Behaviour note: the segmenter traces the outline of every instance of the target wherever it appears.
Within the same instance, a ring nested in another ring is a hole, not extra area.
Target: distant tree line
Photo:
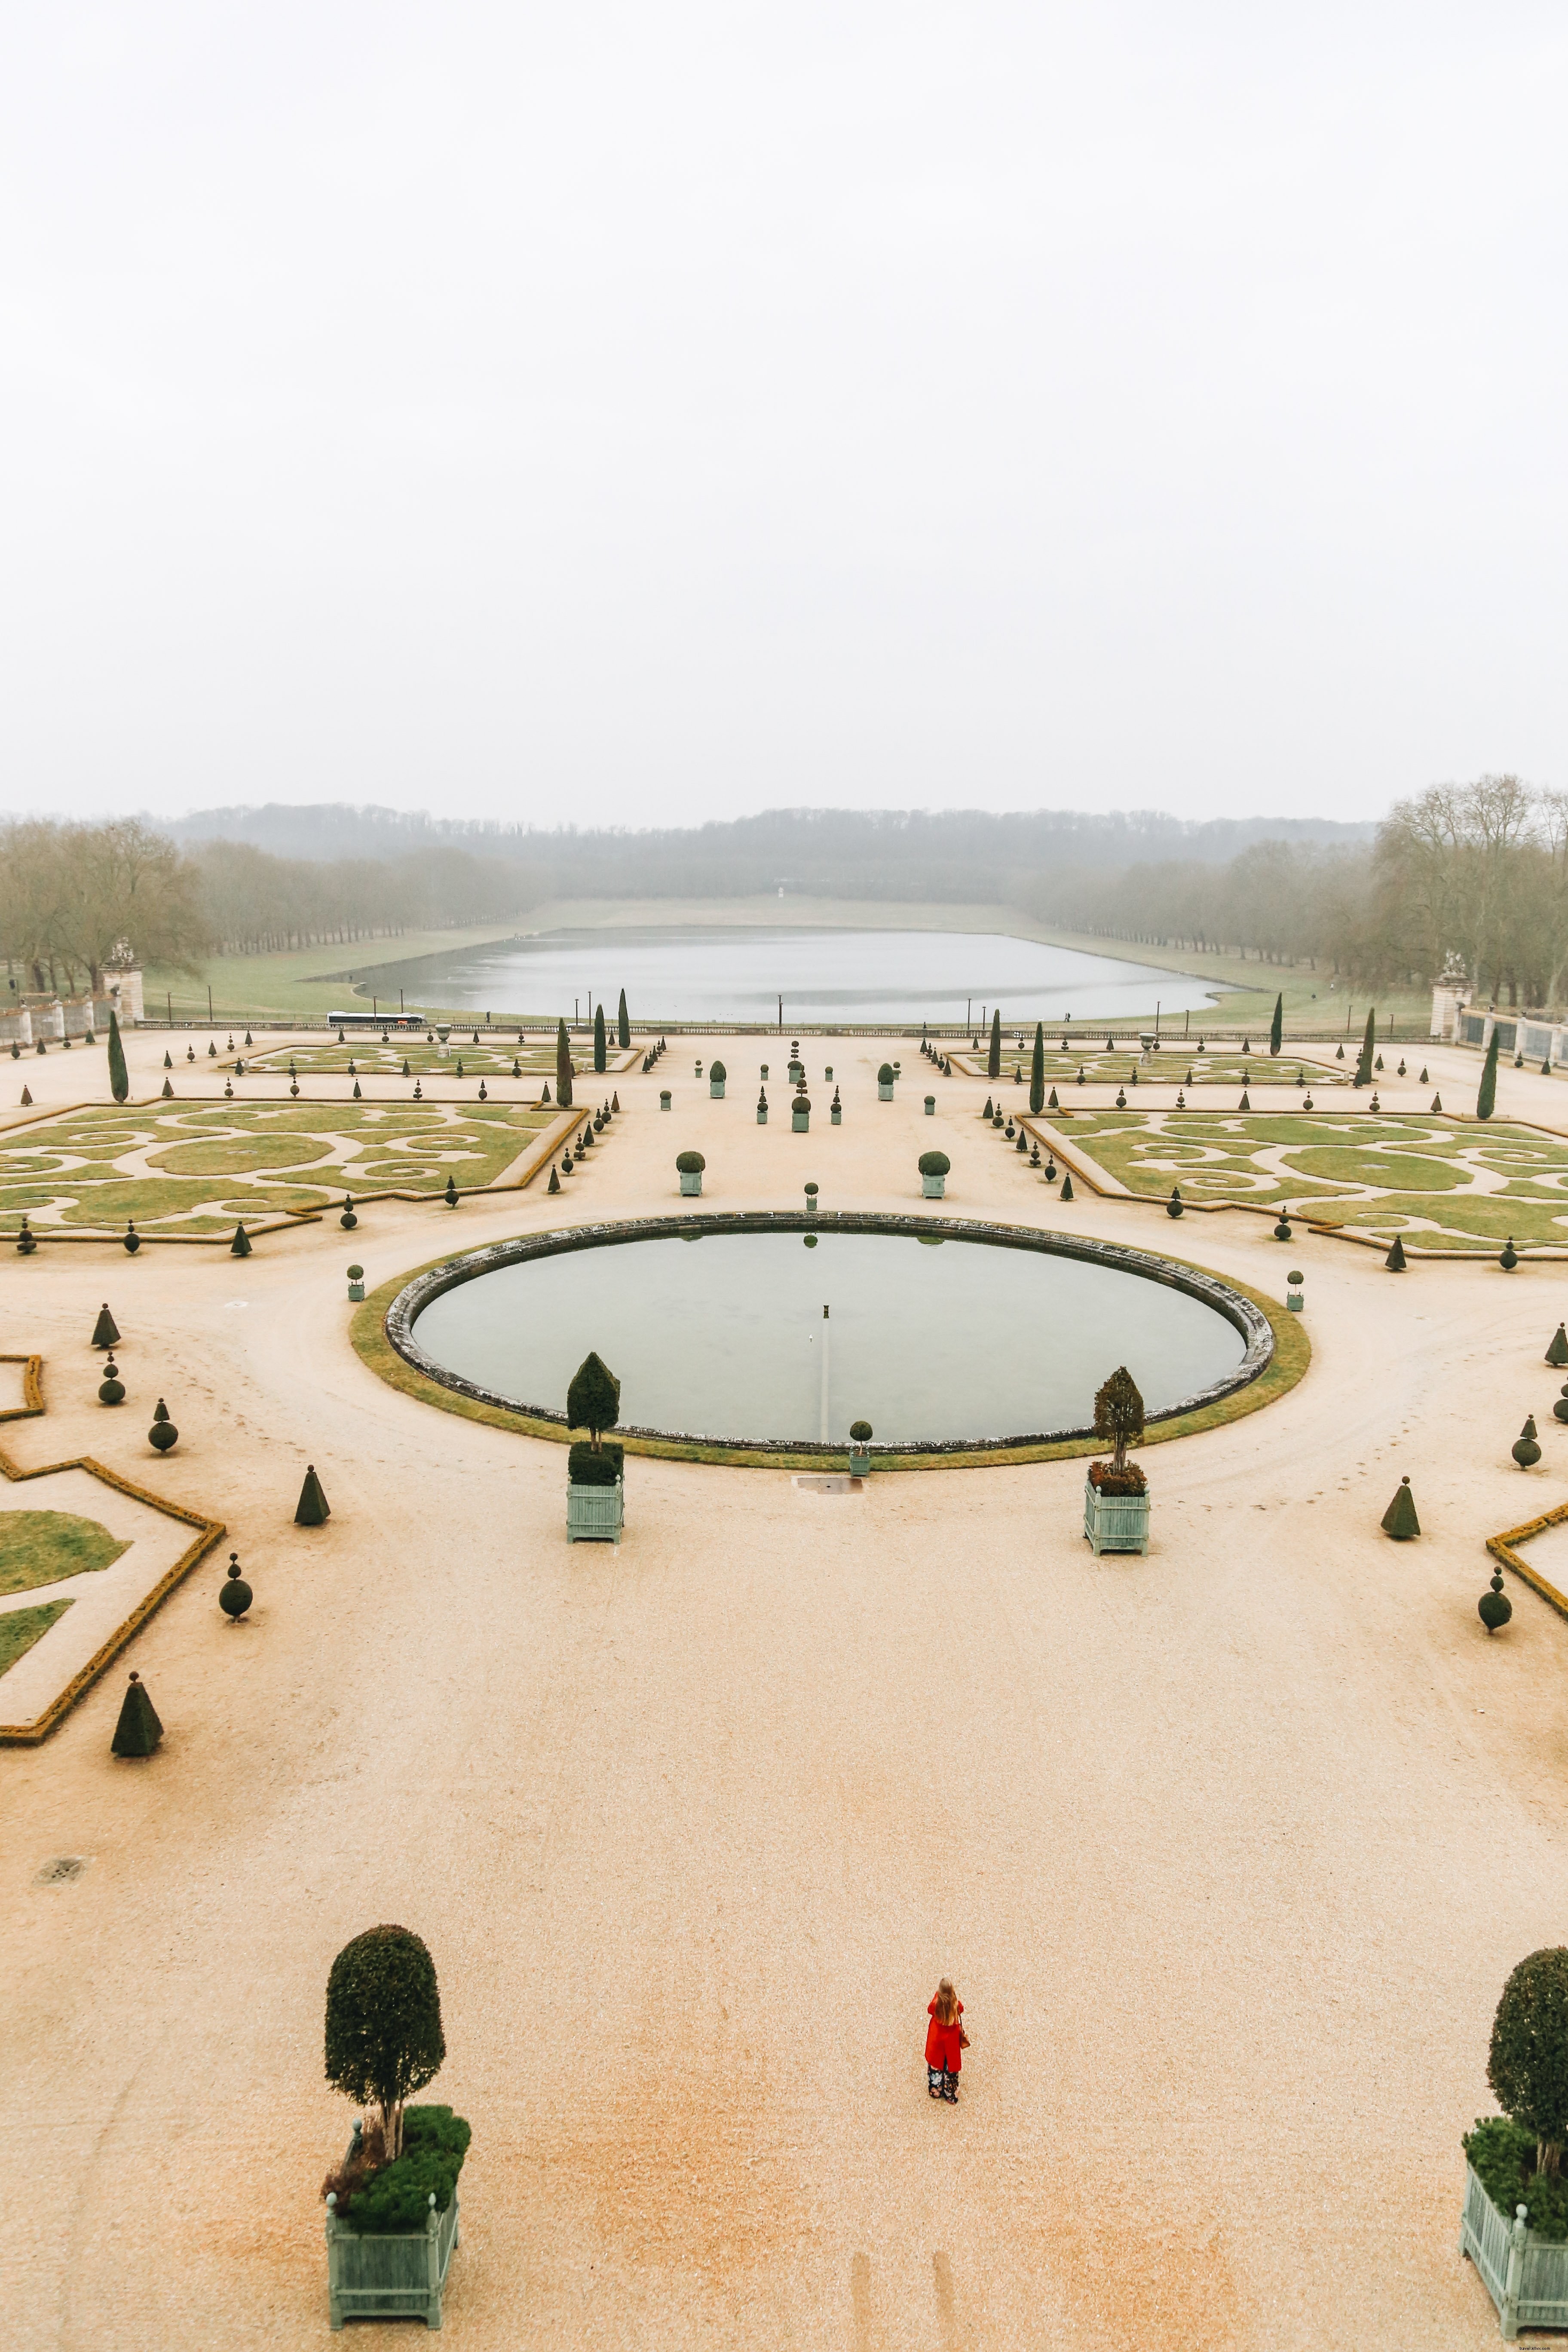
[[[347,944],[379,936],[509,921],[549,894],[548,876],[510,860],[478,857],[462,850],[436,846],[388,859],[346,858],[322,862],[274,856],[243,841],[205,841],[197,845],[191,859],[199,900],[215,947],[226,955],[275,951],[331,942]]]
[[[134,817],[93,824],[29,819],[0,823],[0,953],[19,992],[98,993],[103,971],[126,950],[138,959],[192,971],[209,944],[196,868],[169,839]]]

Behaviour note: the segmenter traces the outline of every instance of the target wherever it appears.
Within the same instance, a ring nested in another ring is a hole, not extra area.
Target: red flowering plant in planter
[[[1127,1448],[1142,1441],[1144,1434],[1144,1405],[1140,1392],[1125,1367],[1120,1367],[1096,1393],[1093,1433],[1114,1448],[1110,1461],[1092,1461],[1088,1470],[1089,1480],[1100,1493],[1109,1496],[1140,1496],[1147,1492],[1147,1481],[1142,1467],[1127,1460]]]

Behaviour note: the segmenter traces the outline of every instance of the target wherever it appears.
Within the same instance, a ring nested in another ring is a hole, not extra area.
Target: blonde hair
[[[935,1999],[935,2010],[938,2020],[944,2026],[950,2026],[955,2021],[959,2006],[957,1995],[952,1981],[944,1977],[940,1982]]]

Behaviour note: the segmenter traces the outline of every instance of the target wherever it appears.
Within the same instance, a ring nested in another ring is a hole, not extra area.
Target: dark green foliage
[[[1173,1219],[1179,1219],[1184,1213],[1184,1204],[1179,1186],[1173,1186],[1167,1206],[1167,1214]]]
[[[988,1096],[982,1115],[983,1118],[988,1121],[992,1119],[994,1115],[994,1108],[992,1097]]]
[[[1113,1445],[1113,1468],[1120,1474],[1126,1466],[1125,1458],[1127,1446],[1142,1443],[1144,1435],[1144,1407],[1142,1396],[1124,1365],[1115,1371],[1096,1394],[1094,1411],[1094,1435]]]
[[[326,1999],[324,2049],[326,2078],[331,2084],[357,2104],[380,2108],[385,2148],[390,2158],[401,2153],[401,2109],[409,2094],[423,2087],[437,2072],[446,2055],[437,1976],[429,1951],[420,1937],[400,1926],[382,1925],[357,1937],[339,1953],[330,1972]]]
[[[358,1218],[353,1207],[352,1195],[345,1193],[342,1209],[340,1218],[340,1224],[342,1230],[353,1230],[357,1227]]]
[[[702,1172],[706,1165],[704,1154],[697,1150],[688,1150],[679,1153],[675,1160],[678,1172],[685,1174]]]
[[[163,1066],[166,1071],[172,1070],[173,1066],[171,1054],[166,1050],[163,1063]]]
[[[1280,1051],[1282,1034],[1282,992],[1277,998],[1271,1022],[1269,1036],[1269,1055],[1277,1057]]]
[[[33,1255],[37,1247],[37,1241],[30,1229],[26,1213],[22,1213],[16,1244],[17,1254]]]
[[[1053,1086],[1048,1099],[1048,1107],[1054,1110],[1060,1108],[1057,1091]]]
[[[160,1397],[157,1402],[153,1425],[148,1433],[150,1443],[155,1450],[164,1454],[172,1449],[177,1442],[179,1432],[170,1417],[164,1400]]]
[[[1238,1106],[1240,1111],[1250,1111],[1251,1108],[1247,1090],[1244,1088]]]
[[[629,1050],[631,1038],[626,992],[624,988],[620,991],[617,1018],[617,1042],[623,1051]]]
[[[251,1253],[251,1245],[242,1222],[237,1224],[231,1246],[231,1255],[238,1258],[247,1257]]]
[[[922,1176],[944,1176],[951,1171],[951,1161],[946,1154],[939,1150],[931,1150],[921,1155],[918,1162],[919,1171]]]
[[[455,1177],[449,1172],[443,1197],[447,1207],[454,1209],[458,1206],[458,1196],[455,1183]]]
[[[1512,1612],[1511,1602],[1505,1593],[1500,1569],[1495,1569],[1489,1590],[1478,1602],[1478,1612],[1489,1635],[1494,1633],[1510,1620]]]
[[[100,1402],[106,1405],[117,1405],[123,1402],[126,1391],[119,1378],[116,1365],[111,1353],[105,1363],[105,1377],[98,1391]]]
[[[994,1079],[999,1077],[1001,1066],[1001,1031],[999,1008],[994,1011],[990,1037],[986,1076]]]
[[[727,1078],[727,1070],[721,1060],[716,1060],[710,1064],[709,1074],[710,1081],[723,1085]]]
[[[116,1013],[111,1006],[109,1019],[108,1067],[111,1094],[114,1100],[122,1103],[127,1099],[129,1089],[128,1071]]]
[[[1560,1368],[1568,1363],[1568,1328],[1560,1323],[1546,1352],[1544,1361],[1556,1368]]]
[[[1395,1540],[1406,1540],[1420,1535],[1420,1527],[1408,1476],[1405,1476],[1381,1520],[1382,1529]]]
[[[559,1022],[556,1046],[557,1100],[560,1108],[571,1108],[573,1104],[573,1072],[569,1039],[565,1023],[563,1017]]]
[[[330,1515],[330,1507],[320,1480],[313,1465],[308,1465],[295,1515],[295,1524],[312,1528],[323,1524]]]
[[[470,2126],[447,2106],[425,2105],[405,2108],[402,2120],[403,2154],[370,2176],[345,2198],[340,2191],[334,2212],[348,2227],[362,2234],[417,2233],[426,2228],[432,2192],[437,2212],[448,2210],[471,2137]]]
[[[1371,1082],[1374,1047],[1374,1012],[1369,1011],[1363,1042],[1352,1083],[1357,1087]]]
[[[1545,1948],[1530,1955],[1517,1965],[1506,1982],[1494,2020],[1488,2064],[1488,2081],[1501,2107],[1512,2121],[1536,2136],[1538,2168],[1555,2176],[1568,2129],[1568,1948]]]
[[[862,1419],[850,1423],[849,1435],[857,1444],[869,1444],[874,1434],[872,1424]]]
[[[133,1255],[139,1252],[141,1245],[141,1239],[135,1230],[133,1219],[128,1219],[126,1232],[122,1239],[122,1244],[128,1255]]]
[[[550,1180],[547,1189],[548,1192],[553,1194],[559,1192],[561,1189],[559,1173],[556,1166],[552,1164],[551,1170]]]
[[[162,1090],[162,1098],[166,1099],[174,1099],[174,1091],[170,1079],[165,1077]]]
[[[588,1429],[595,1447],[598,1451],[601,1433],[616,1427],[619,1418],[621,1383],[595,1351],[590,1351],[574,1376],[568,1389],[566,1403],[569,1427]]]
[[[1407,1266],[1406,1257],[1403,1248],[1402,1238],[1396,1234],[1385,1258],[1386,1269],[1400,1272],[1405,1271]]]
[[[1500,1255],[1499,1262],[1503,1270],[1510,1272],[1515,1270],[1520,1260],[1514,1247],[1512,1237],[1509,1236],[1505,1243],[1504,1249]]]
[[[884,1062],[878,1070],[878,1083],[879,1087],[891,1087],[894,1083],[894,1072],[890,1064]]]
[[[94,1349],[111,1349],[121,1342],[121,1336],[107,1303],[103,1303],[96,1322],[90,1344]],[[1548,1360],[1553,1362],[1568,1360],[1568,1346],[1565,1345],[1563,1356],[1560,1358],[1549,1354]]]
[[[1521,1469],[1529,1469],[1541,1460],[1541,1452],[1533,1416],[1529,1416],[1519,1437],[1510,1449],[1512,1457]]]
[[[20,1099],[22,1108],[32,1107],[33,1099],[30,1093],[30,1088],[24,1085]]]
[[[1070,1173],[1064,1175],[1059,1198],[1064,1202],[1070,1202],[1074,1198]]]
[[[1547,2242],[1560,2242],[1568,2239],[1568,2184],[1562,2177],[1537,2170],[1538,2139],[1533,2132],[1504,2117],[1478,2118],[1475,2129],[1462,2138],[1463,2148],[1485,2191],[1510,2225],[1519,2203],[1526,2204],[1530,2231]]]
[[[111,1742],[111,1754],[128,1758],[143,1758],[153,1753],[163,1736],[163,1727],[139,1675],[132,1671]]]
[[[1490,1119],[1495,1110],[1499,1045],[1499,1034],[1495,1025],[1487,1050],[1477,1100],[1476,1114],[1477,1119]]]
[[[1037,1023],[1032,1059],[1029,1100],[1030,1112],[1037,1114],[1043,1109],[1045,1090],[1043,1024]]]
[[[1280,1215],[1273,1230],[1273,1237],[1279,1242],[1289,1243],[1292,1238],[1292,1230],[1285,1214],[1282,1211]]]
[[[592,1442],[573,1441],[568,1451],[568,1474],[571,1484],[598,1486],[613,1486],[624,1474],[624,1447],[615,1441],[605,1441],[596,1451]]]
[[[237,1622],[247,1612],[253,1600],[252,1589],[240,1574],[237,1554],[231,1552],[227,1577],[218,1594],[219,1606],[231,1620]]]
[[[594,1066],[595,1073],[604,1073],[607,1066],[607,1042],[603,1005],[601,1002],[595,1008],[594,1025]]]

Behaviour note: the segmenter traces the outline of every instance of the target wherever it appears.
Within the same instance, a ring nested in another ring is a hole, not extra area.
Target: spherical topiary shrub
[[[160,1397],[157,1402],[153,1424],[148,1433],[150,1445],[162,1454],[171,1450],[177,1442],[179,1433],[169,1413],[164,1401]]]
[[[1528,1469],[1540,1461],[1542,1450],[1537,1440],[1537,1433],[1533,1416],[1529,1416],[1518,1439],[1510,1449],[1512,1457],[1521,1469]]]
[[[1497,2009],[1489,2053],[1488,2081],[1504,2112],[1517,2124],[1536,2134],[1538,2169],[1550,2175],[1559,2170],[1563,2142],[1568,2137],[1568,1948],[1546,1947],[1525,1958],[1509,1976]]]
[[[951,1160],[946,1154],[939,1150],[932,1150],[921,1154],[918,1163],[919,1171],[922,1176],[944,1176],[951,1171]]]
[[[1512,1613],[1511,1602],[1504,1591],[1500,1569],[1495,1569],[1489,1591],[1482,1595],[1478,1604],[1478,1612],[1489,1636],[1509,1622]]]
[[[705,1170],[705,1156],[699,1150],[684,1150],[677,1155],[676,1162],[677,1171],[683,1174],[700,1173]]]
[[[867,1421],[860,1419],[851,1423],[849,1433],[851,1439],[858,1444],[868,1444],[874,1434],[872,1425]]]
[[[327,1987],[324,2046],[327,2082],[356,2104],[380,2110],[384,2154],[389,2162],[401,2152],[402,2110],[407,2096],[433,2080],[446,2056],[437,1980],[431,1956],[422,1938],[398,1925],[382,1925],[361,1935],[344,1948],[333,1962]]]
[[[126,1391],[118,1376],[118,1370],[111,1353],[107,1360],[105,1367],[106,1376],[98,1391],[100,1402],[106,1405],[117,1405],[123,1402]]]
[[[218,1597],[220,1609],[234,1622],[237,1622],[250,1607],[253,1598],[252,1589],[241,1575],[237,1553],[231,1552],[229,1568],[225,1584],[220,1589]]]

